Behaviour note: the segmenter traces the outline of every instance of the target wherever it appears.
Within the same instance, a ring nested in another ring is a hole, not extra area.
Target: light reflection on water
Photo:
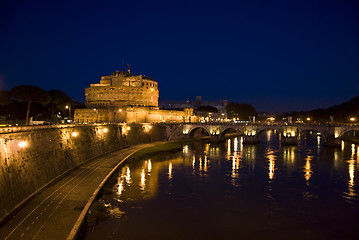
[[[319,147],[318,136],[307,136],[306,142],[295,146],[279,146],[278,141],[278,133],[268,132],[261,137],[259,145],[244,145],[241,137],[228,139],[224,144],[212,144],[201,142],[185,145],[181,153],[156,157],[142,161],[125,165],[120,172],[116,186],[116,196],[107,196],[107,202],[115,199],[111,206],[123,214],[120,219],[108,220],[96,227],[99,236],[105,236],[107,232],[111,232],[111,237],[118,239],[234,239],[241,235],[243,239],[350,239],[359,233],[359,208],[358,185],[359,150],[356,145],[344,144],[338,149]],[[88,239],[96,235],[96,231],[88,235]],[[107,228],[116,224],[116,229]],[[206,233],[200,230],[207,229]],[[186,228],[181,227],[185,224]]]
[[[357,197],[357,193],[355,191],[355,172],[357,167],[358,169],[359,157],[357,153],[356,155],[356,146],[355,144],[351,144],[351,158],[347,161],[348,167],[348,177],[349,175],[348,182],[348,189],[343,194],[343,196],[346,200],[351,201]]]
[[[308,155],[305,157],[305,161],[306,161],[304,169],[305,169],[305,178],[307,182],[307,185],[311,177],[313,172],[312,173],[311,161],[313,160],[314,156],[310,155]]]

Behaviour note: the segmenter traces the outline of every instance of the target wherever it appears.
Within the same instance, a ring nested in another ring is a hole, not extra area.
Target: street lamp
[[[68,117],[69,115],[69,121],[71,118],[71,107],[68,105],[66,105],[65,108],[69,110]]]
[[[355,117],[351,117],[350,120],[352,122],[356,121],[356,118]]]

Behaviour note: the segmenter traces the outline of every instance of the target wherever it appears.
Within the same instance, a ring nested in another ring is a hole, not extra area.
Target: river
[[[85,239],[180,239],[356,239],[359,234],[359,191],[358,182],[359,160],[359,146],[344,142],[340,148],[323,147],[316,133],[309,133],[301,137],[298,146],[281,146],[278,134],[272,131],[261,134],[260,143],[255,145],[244,145],[240,136],[227,139],[225,143],[215,144],[204,141],[193,142],[183,146],[183,151],[174,154],[162,155],[134,163],[128,163],[119,171],[117,183],[113,186],[114,194],[106,195],[99,201],[110,210],[110,217],[99,223],[92,229],[88,231]]]

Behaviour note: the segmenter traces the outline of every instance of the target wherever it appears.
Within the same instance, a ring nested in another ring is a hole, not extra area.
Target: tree
[[[0,105],[7,105],[11,103],[11,96],[9,92],[7,91],[0,91]]]
[[[196,111],[198,112],[207,113],[211,112],[212,113],[218,113],[218,109],[216,107],[210,106],[201,106],[199,107],[198,107]]]
[[[65,93],[59,90],[51,90],[47,93],[49,93],[51,97],[50,103],[51,105],[51,114],[53,122],[55,120],[55,116],[54,112],[56,107],[59,111],[59,109],[63,109],[67,106],[71,108],[73,105],[73,101],[71,97],[70,97]]]
[[[239,118],[239,120],[249,120],[249,117],[252,116],[256,116],[257,114],[256,110],[255,109],[252,105],[245,103],[236,103],[232,102],[228,104],[227,104],[226,108],[227,116],[230,118]]]
[[[205,106],[201,105],[203,106],[198,107],[196,111],[196,115],[204,117],[207,117],[213,113],[218,113],[218,109],[216,107],[210,106]]]
[[[44,90],[38,87],[30,85],[22,85],[12,88],[11,90],[11,96],[19,101],[22,101],[27,103],[26,124],[27,126],[29,123],[29,119],[30,107],[31,103],[37,102],[43,105],[47,105],[49,103],[50,99],[50,95]]]

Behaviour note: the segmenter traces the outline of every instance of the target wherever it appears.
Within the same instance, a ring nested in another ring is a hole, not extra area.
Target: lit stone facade
[[[159,96],[158,83],[151,78],[144,76],[135,76],[129,72],[117,71],[108,76],[101,77],[100,83],[90,84],[90,87],[85,89],[86,103],[86,109],[75,109],[74,119],[76,123],[92,123],[115,122],[139,123],[166,122],[186,122],[195,121],[195,117],[192,108],[188,108],[183,111],[173,110],[160,110],[158,107],[158,98]]]
[[[101,77],[100,83],[90,85],[90,87],[85,89],[86,103],[86,107],[114,107],[133,106],[158,107],[158,96],[159,98],[158,84],[151,78],[144,76],[135,76],[129,72],[117,71],[108,76]]]

